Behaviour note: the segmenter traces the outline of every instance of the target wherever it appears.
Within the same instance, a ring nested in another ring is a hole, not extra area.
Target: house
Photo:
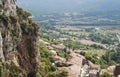
[[[90,68],[89,73],[89,77],[100,77],[100,65],[93,64],[92,62],[88,61]]]
[[[91,61],[88,61],[88,63],[90,67],[90,69],[100,70],[100,65],[93,64]]]
[[[88,77],[86,76],[93,77],[100,77],[100,72],[101,68],[100,70],[100,65],[93,64],[91,61],[83,59],[83,63],[82,61],[83,67],[81,71],[85,74],[83,74],[81,73],[82,76],[80,77]],[[88,65],[87,69],[86,67],[86,65]],[[86,71],[87,70],[87,73]]]
[[[107,69],[108,73],[113,76],[114,75],[114,71],[116,66],[112,65],[114,66],[109,66]]]
[[[99,74],[99,70],[91,69],[89,71],[89,77],[100,77]]]
[[[79,77],[89,77],[89,66],[86,64],[84,64],[82,69],[81,70],[81,76]]]

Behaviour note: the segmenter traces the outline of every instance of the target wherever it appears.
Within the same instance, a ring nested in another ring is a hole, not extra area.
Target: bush
[[[57,65],[55,66],[60,67],[68,67],[72,65],[73,64],[61,63],[63,62],[59,62],[55,64]]]
[[[25,71],[25,69],[24,71],[21,67],[17,67],[15,64],[14,66],[14,63],[9,64],[5,63],[3,63],[1,67],[0,65],[0,77],[27,77],[27,73]]]
[[[66,59],[67,60],[71,58],[70,53],[71,52],[61,51],[60,51],[56,49],[56,51],[57,55]]]
[[[9,26],[10,20],[9,16],[4,15],[0,15],[0,18],[3,22],[6,27]]]
[[[17,13],[19,17],[20,15],[20,18],[25,19],[26,19],[30,16],[32,16],[31,13],[28,12],[23,10],[22,8],[18,8],[17,6]]]
[[[105,48],[99,45],[94,44],[89,47],[91,47],[95,49],[103,49]]]
[[[80,56],[81,55],[85,56],[86,53],[84,52],[80,52]]]
[[[50,72],[45,76],[48,77],[68,77],[68,72],[65,70],[63,70],[61,71]]]
[[[36,75],[40,75],[42,77],[67,77],[67,71],[59,71],[57,70],[55,65],[52,65],[52,64],[54,61],[53,57],[51,53],[45,45],[41,45],[40,48],[41,60],[39,69],[39,73]],[[64,64],[64,65],[68,66],[65,64]]]
[[[111,77],[111,75],[107,72],[106,72],[102,75],[100,76],[102,77]]]
[[[82,52],[79,53],[84,56],[85,56],[86,59],[91,61],[92,63],[96,64],[100,64],[101,66],[101,68],[107,68],[108,66],[107,61],[102,58],[98,59],[96,55],[92,55],[88,53]]]
[[[10,18],[13,23],[17,23],[18,19],[18,16],[10,16]]]

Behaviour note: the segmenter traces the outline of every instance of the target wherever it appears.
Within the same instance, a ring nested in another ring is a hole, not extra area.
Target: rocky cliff
[[[31,14],[27,12],[16,6],[15,2],[17,1],[15,0],[0,0],[0,77],[35,77],[35,73],[36,73],[39,60],[39,51],[38,47],[39,31],[39,26],[35,23],[33,22],[31,18],[30,19]]]

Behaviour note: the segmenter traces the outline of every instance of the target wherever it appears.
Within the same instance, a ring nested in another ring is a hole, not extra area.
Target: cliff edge
[[[0,77],[36,77],[35,75],[37,70],[39,59],[39,47],[38,43],[39,37],[39,26],[34,22],[33,22],[31,18],[31,14],[27,12],[16,6],[16,0],[0,0]]]

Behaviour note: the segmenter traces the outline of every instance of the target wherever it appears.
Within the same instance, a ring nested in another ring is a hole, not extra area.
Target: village
[[[65,45],[61,44],[55,45],[51,45],[50,43],[46,42],[41,39],[39,40],[41,45],[42,44],[43,44],[47,46],[50,51],[54,56],[55,62],[51,64],[55,65],[56,63],[67,64],[69,65],[67,66],[62,65],[64,66],[58,66],[57,69],[60,70],[67,70],[68,72],[68,77],[101,77],[101,75],[103,75],[105,73],[109,73],[110,75],[110,77],[119,77],[120,73],[120,65],[116,65],[110,66],[106,69],[101,69],[101,66],[93,63],[89,60],[88,60],[83,56],[77,53],[79,52],[75,51],[74,51],[70,49],[67,49],[67,52],[71,52],[70,53],[71,58],[67,60],[65,58],[58,56],[56,51],[54,50],[57,49],[61,51],[63,51],[65,49]]]

